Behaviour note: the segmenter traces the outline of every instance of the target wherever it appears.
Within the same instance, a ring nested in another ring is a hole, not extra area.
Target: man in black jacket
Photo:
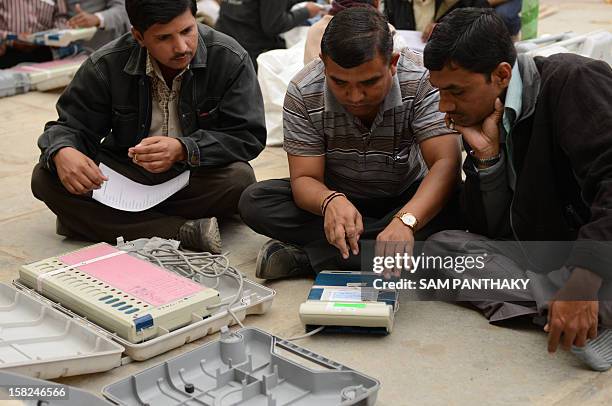
[[[256,60],[259,54],[272,49],[285,48],[285,40],[279,35],[305,22],[309,18],[315,17],[322,12],[322,8],[314,2],[307,2],[304,7],[291,11],[292,6],[304,0],[226,0],[221,3],[219,18],[216,25],[216,29],[235,38],[248,52],[256,69],[257,67]]]
[[[447,124],[461,133],[468,153],[464,166],[466,176],[464,202],[470,231],[497,240],[512,240],[516,254],[508,254],[510,261],[497,258],[487,262],[488,277],[525,275],[525,269],[530,279],[528,292],[508,292],[510,299],[486,301],[470,300],[493,322],[521,315],[548,315],[545,329],[549,334],[548,350],[553,353],[560,343],[565,350],[572,346],[583,347],[589,338],[596,338],[598,324],[611,327],[609,283],[612,273],[612,111],[612,69],[606,63],[571,54],[559,54],[546,58],[517,55],[503,21],[492,10],[467,8],[454,11],[437,25],[424,52],[424,64],[431,71],[430,82],[440,89],[440,111],[446,113]],[[500,246],[478,235],[462,232],[445,232],[432,238],[448,248],[453,240],[469,252],[467,241],[479,241],[478,247],[487,247],[494,251]],[[553,256],[543,252],[554,245],[565,247],[561,251],[555,248]],[[466,272],[460,277],[473,278],[479,275]],[[610,359],[600,368],[610,367]]]
[[[194,0],[126,0],[126,8],[133,28],[131,34],[127,34],[93,54],[83,65],[57,103],[59,120],[48,123],[38,142],[42,155],[32,174],[32,192],[58,216],[57,233],[81,239],[113,242],[118,235],[130,239],[155,236],[178,239],[184,247],[220,253],[220,237],[215,216],[234,215],[241,192],[256,179],[248,162],[259,154],[265,146],[266,136],[262,98],[253,67],[245,50],[231,38],[195,22],[196,5]],[[152,185],[171,179],[186,170],[190,171],[189,185],[153,208],[138,212],[119,211],[92,199],[91,192],[104,184],[106,177],[97,165],[101,162],[136,182]]]
[[[398,30],[415,30],[424,32],[424,37],[429,37],[433,24],[438,22],[445,16],[456,9],[464,7],[489,7],[487,0],[385,0],[385,12],[390,23]]]

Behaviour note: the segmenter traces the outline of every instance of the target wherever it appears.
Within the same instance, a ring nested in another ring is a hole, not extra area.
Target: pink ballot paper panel
[[[49,71],[53,70],[62,69],[67,66],[78,65],[82,64],[88,57],[80,56],[79,57],[69,58],[59,60],[55,61],[16,66],[9,69],[12,71],[22,72],[27,73],[41,71]]]
[[[207,288],[188,279],[164,270],[143,260],[134,257],[126,253],[103,259],[93,263],[78,266],[77,269],[100,280],[115,288],[132,295],[142,301],[157,307],[197,293]],[[73,265],[121,251],[107,244],[99,244],[58,258],[67,265]]]

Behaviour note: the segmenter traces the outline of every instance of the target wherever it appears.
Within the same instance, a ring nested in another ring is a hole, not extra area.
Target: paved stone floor
[[[536,330],[524,327],[504,328],[489,325],[486,320],[474,311],[446,303],[425,302],[421,303],[403,303],[396,319],[394,332],[387,337],[339,336],[320,335],[301,341],[301,345],[379,379],[382,383],[378,405],[425,404],[429,405],[518,404],[564,405],[585,404],[612,405],[612,373],[595,373],[587,370],[569,354],[562,353],[552,356],[546,352],[546,335]],[[36,140],[45,122],[56,117],[54,106],[59,92],[27,94],[0,100],[0,282],[9,282],[16,277],[20,264],[62,253],[85,244],[55,236],[55,219],[45,206],[31,196],[29,184],[30,172],[38,156]],[[303,333],[296,310],[306,296],[312,280],[296,279],[266,284],[278,292],[268,314],[249,317],[245,323],[285,337]],[[540,21],[540,33],[555,33],[572,29],[577,32],[612,28],[612,5],[602,0],[568,1],[546,1],[542,4],[556,9],[556,13]],[[257,251],[265,239],[238,223],[224,224],[222,231],[225,245],[231,252],[231,261],[250,278],[254,279],[254,268]],[[103,386],[193,348],[218,336],[213,335],[145,362],[135,362],[105,373],[61,379],[60,382],[84,388],[99,395]],[[259,180],[288,176],[285,154],[279,148],[268,148],[253,163]]]

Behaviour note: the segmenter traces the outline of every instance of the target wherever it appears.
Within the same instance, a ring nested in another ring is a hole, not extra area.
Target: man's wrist
[[[408,211],[401,211],[394,215],[394,218],[398,219],[403,226],[409,228],[413,233],[416,229],[419,223],[418,219],[415,215]]]
[[[471,150],[470,149],[469,153],[475,165],[479,169],[485,169],[491,167],[496,164],[501,160],[501,152],[499,148],[494,148],[483,151]]]
[[[473,157],[480,160],[490,159],[491,158],[499,155],[500,153],[500,148],[499,144],[494,146],[493,146],[482,149],[473,149],[469,151],[469,154]]]
[[[414,232],[414,229],[411,227],[405,224],[399,217],[395,216],[394,216],[390,223],[391,224],[395,224],[403,227],[408,230],[412,232]]]
[[[602,278],[598,275],[586,269],[577,267],[574,268],[570,277],[570,280],[573,285],[580,286],[583,290],[585,292],[589,294],[597,294],[602,284]]]
[[[589,301],[598,300],[598,293],[602,283],[602,280],[600,276],[583,268],[576,267],[571,271],[571,275],[556,296],[554,300],[567,301]]]
[[[69,146],[66,146],[59,148],[50,155],[50,158],[53,162],[55,165],[55,161],[61,151],[65,150],[68,148],[76,149],[74,148]]]
[[[179,145],[180,149],[177,149],[176,158],[175,162],[183,162],[187,160],[187,149],[185,144],[181,141],[177,139],[176,140]]]
[[[332,202],[338,198],[346,198],[346,195],[340,192],[334,191],[325,198],[321,204],[321,214],[324,218],[328,207]]]
[[[323,211],[323,207],[326,201],[330,196],[336,192],[331,190],[330,190],[326,190],[320,193],[318,200],[320,209],[321,209],[321,213]]]
[[[178,160],[179,162],[183,162],[187,160],[187,155],[186,148],[181,142],[181,148],[179,154]]]
[[[96,26],[100,28],[104,28],[104,16],[99,12],[97,12],[93,14],[97,19],[97,23]]]

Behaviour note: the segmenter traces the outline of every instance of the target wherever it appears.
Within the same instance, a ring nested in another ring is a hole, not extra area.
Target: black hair
[[[343,10],[354,7],[369,7],[367,6],[375,7],[375,0],[334,0],[332,4],[332,8],[329,12],[330,15],[334,16]]]
[[[329,57],[342,68],[350,69],[372,60],[379,54],[389,63],[393,50],[393,39],[387,21],[383,15],[371,8],[353,7],[339,12],[328,24],[321,41],[321,52],[323,57]]]
[[[497,15],[493,9],[485,8],[460,8],[452,12],[436,25],[424,50],[424,66],[431,71],[441,71],[445,66],[453,64],[472,72],[484,74],[489,82],[491,74],[500,63],[506,62],[512,66],[516,60],[516,51],[509,32],[501,18]]]
[[[166,24],[187,11],[189,9],[195,18],[197,10],[196,0],[126,0],[125,6],[131,25],[142,34],[154,24]]]

